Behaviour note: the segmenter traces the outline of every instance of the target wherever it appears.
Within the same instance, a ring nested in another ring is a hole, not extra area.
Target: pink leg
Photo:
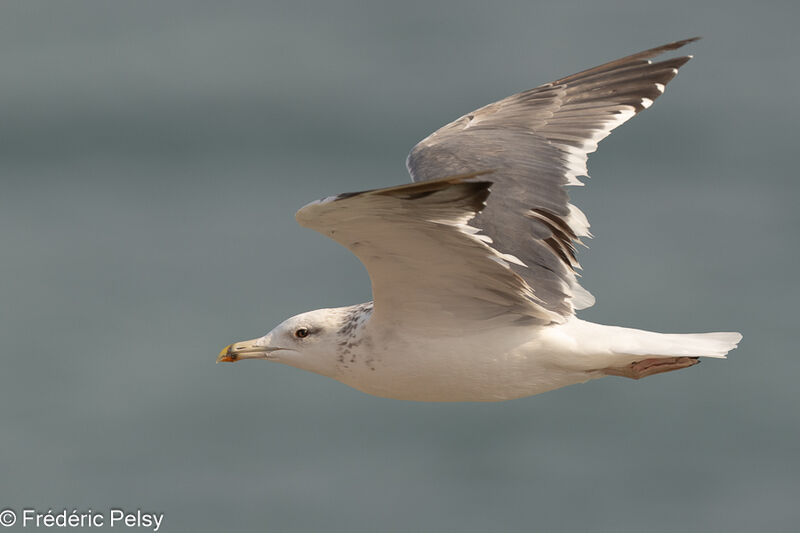
[[[623,367],[608,368],[603,370],[606,374],[634,379],[639,379],[653,375],[689,367],[699,363],[698,357],[673,357],[671,358],[656,358],[646,359],[632,363]]]

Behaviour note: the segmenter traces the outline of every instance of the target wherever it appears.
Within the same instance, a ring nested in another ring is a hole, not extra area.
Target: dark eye
[[[294,334],[296,338],[304,338],[308,336],[309,334],[309,329],[304,327],[301,327],[296,330]]]

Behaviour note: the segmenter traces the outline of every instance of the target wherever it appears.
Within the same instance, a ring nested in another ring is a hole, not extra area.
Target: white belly
[[[584,358],[575,352],[575,342],[556,327],[526,329],[515,328],[464,337],[428,338],[394,336],[390,339],[376,340],[375,336],[353,348],[349,355],[337,368],[334,378],[365,393],[388,398],[418,401],[498,401],[524,397],[588,380],[602,375],[568,363]]]

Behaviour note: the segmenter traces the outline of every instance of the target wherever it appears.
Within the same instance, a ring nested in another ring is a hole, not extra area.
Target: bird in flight
[[[742,338],[738,332],[667,334],[591,323],[575,317],[576,311],[593,305],[594,299],[577,281],[576,245],[590,236],[588,218],[569,201],[566,186],[582,185],[579,176],[587,176],[586,158],[612,130],[652,104],[691,55],[653,61],[656,56],[683,46],[697,38],[679,41],[643,51],[502,99],[456,119],[417,144],[406,158],[412,184],[332,196],[306,205],[295,214],[298,222],[349,248],[368,269],[374,301],[352,306],[311,311],[287,319],[264,336],[226,346],[218,356],[218,363],[265,358],[333,378],[361,391],[381,397],[420,401],[499,401],[524,397],[609,375],[636,379],[696,365],[699,357],[723,358]]]

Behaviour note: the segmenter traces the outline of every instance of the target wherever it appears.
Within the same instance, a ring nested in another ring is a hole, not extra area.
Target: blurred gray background
[[[165,512],[163,532],[313,531],[797,532],[800,490],[797,327],[798,179],[796,170],[799,76],[796,2],[492,1],[312,2],[98,1],[44,2],[30,0],[0,4],[0,506],[107,511],[109,506]],[[572,196],[589,216],[596,237],[581,255],[585,284],[599,302],[580,316],[598,322],[673,332],[740,330],[745,340],[728,360],[637,382],[612,378],[501,404],[419,404],[373,398],[319,376],[260,361],[215,366],[216,353],[229,342],[260,336],[289,315],[319,307],[353,304],[370,299],[367,273],[345,249],[294,223],[293,212],[309,201],[339,192],[404,183],[404,157],[414,143],[455,117],[501,97],[642,49],[698,34],[705,38],[686,50],[696,55],[653,108],[615,132],[590,160],[591,182]]]

